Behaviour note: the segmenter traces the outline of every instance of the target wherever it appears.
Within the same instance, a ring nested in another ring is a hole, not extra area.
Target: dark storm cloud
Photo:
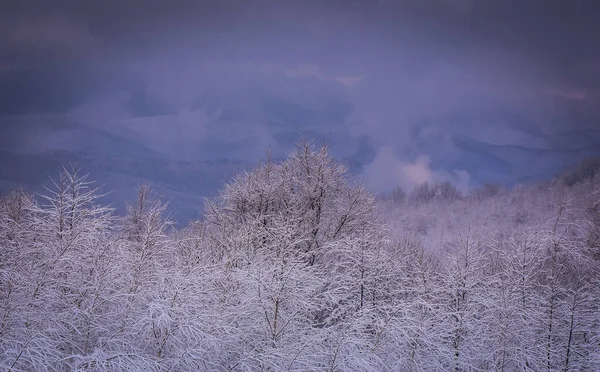
[[[108,88],[106,83],[107,73],[73,64],[48,64],[43,66],[29,67],[12,67],[0,70],[0,115],[53,114],[63,114],[88,101]]]
[[[43,43],[67,47],[88,47],[99,40],[107,43],[128,39],[132,42],[176,42],[191,35],[198,37],[203,33],[238,33],[271,35],[273,40],[280,36],[290,36],[277,45],[305,41],[306,36],[317,36],[321,39],[340,38],[342,42],[351,39],[365,39],[371,34],[397,41],[412,40],[416,43],[425,39],[432,41],[446,39],[455,43],[478,43],[515,49],[550,58],[564,64],[597,54],[591,47],[596,46],[600,4],[593,0],[567,1],[555,0],[459,0],[319,1],[201,1],[182,0],[171,2],[157,0],[99,1],[75,1],[61,0],[50,2],[38,0],[18,0],[5,2],[2,15],[4,45],[42,47]],[[424,44],[415,49],[426,50],[428,45]]]
[[[267,147],[283,154],[299,130],[334,138],[335,154],[367,164],[364,173],[376,188],[440,177],[468,184],[468,174],[451,168],[460,162],[462,153],[455,138],[462,136],[495,145],[540,147],[559,146],[552,135],[575,128],[582,130],[595,127],[600,116],[600,5],[597,1],[527,0],[435,0],[173,1],[145,0],[69,1],[18,0],[5,3],[0,21],[0,114],[11,119],[0,119],[2,126],[30,122],[38,126],[62,121],[103,130],[151,148],[166,156],[191,160],[213,155],[245,159],[263,154]],[[51,120],[39,120],[40,114],[57,116]]]

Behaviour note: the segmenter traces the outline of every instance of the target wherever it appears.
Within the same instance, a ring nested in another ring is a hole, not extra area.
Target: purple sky
[[[16,152],[37,152],[53,149],[73,150],[73,142],[81,141],[91,127],[132,142],[167,159],[195,161],[222,158],[246,161],[263,157],[267,149],[283,156],[301,131],[331,140],[334,156],[360,162],[359,172],[373,189],[382,190],[400,185],[408,188],[423,180],[451,180],[465,190],[488,177],[480,171],[494,155],[511,166],[517,156],[495,147],[569,151],[597,146],[586,133],[600,128],[600,3],[595,0],[440,0],[168,1],[149,0],[65,1],[19,0],[4,2],[0,14],[0,103],[1,147]],[[471,162],[464,139],[495,148],[479,162]],[[515,177],[523,177],[525,170],[514,168]]]

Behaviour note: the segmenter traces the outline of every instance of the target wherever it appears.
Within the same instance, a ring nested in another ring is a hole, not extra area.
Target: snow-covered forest
[[[146,186],[140,186],[137,200],[130,203],[127,216],[118,216],[97,201],[107,190],[98,189],[82,170],[69,167],[51,180],[44,196],[18,190],[4,196],[0,204],[0,370],[179,371],[600,371],[600,179],[590,167],[543,184],[522,185],[509,189],[489,185],[462,196],[451,184],[420,185],[408,193],[398,189],[386,196],[374,196],[330,156],[326,147],[316,148],[307,141],[300,141],[284,162],[265,161],[224,186],[218,197],[207,201],[202,218],[177,231],[165,213],[167,205]]]

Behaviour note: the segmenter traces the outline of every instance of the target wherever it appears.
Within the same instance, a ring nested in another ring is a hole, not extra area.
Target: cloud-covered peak
[[[514,154],[525,157],[520,163],[538,160],[539,151],[549,151],[548,159],[575,158],[595,147],[593,131],[600,117],[599,44],[600,7],[593,1],[568,2],[556,0],[417,0],[379,1],[364,0],[288,1],[257,0],[187,1],[166,2],[157,0],[59,1],[22,0],[9,2],[0,15],[0,120],[5,144],[33,144],[31,133],[48,133],[44,148],[63,146],[84,133],[101,132],[138,145],[165,159],[192,161],[223,158],[253,161],[270,150],[277,156],[285,154],[301,132],[330,143],[334,155],[349,162],[357,173],[369,174],[375,184],[393,183],[409,186],[422,179],[464,181],[456,171],[467,171],[473,184],[491,179],[509,182],[524,176]],[[100,146],[82,146],[90,151]],[[395,169],[386,176],[384,168]]]

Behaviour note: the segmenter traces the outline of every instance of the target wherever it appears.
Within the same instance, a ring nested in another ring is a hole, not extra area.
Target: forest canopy
[[[0,200],[0,370],[180,371],[430,371],[563,371],[600,370],[600,179],[590,160],[574,171],[545,184],[520,185],[512,189],[489,184],[464,196],[450,184],[423,184],[408,192],[397,188],[388,197],[375,196],[347,173],[347,168],[331,157],[326,146],[316,148],[309,140],[300,140],[287,158],[279,163],[268,159],[224,185],[218,197],[206,201],[202,218],[176,230],[165,212],[168,204],[155,196],[149,185],[141,185],[125,216],[116,216],[112,208],[98,203],[103,193],[80,169],[70,166],[50,181],[44,195],[33,195],[20,188]]]

